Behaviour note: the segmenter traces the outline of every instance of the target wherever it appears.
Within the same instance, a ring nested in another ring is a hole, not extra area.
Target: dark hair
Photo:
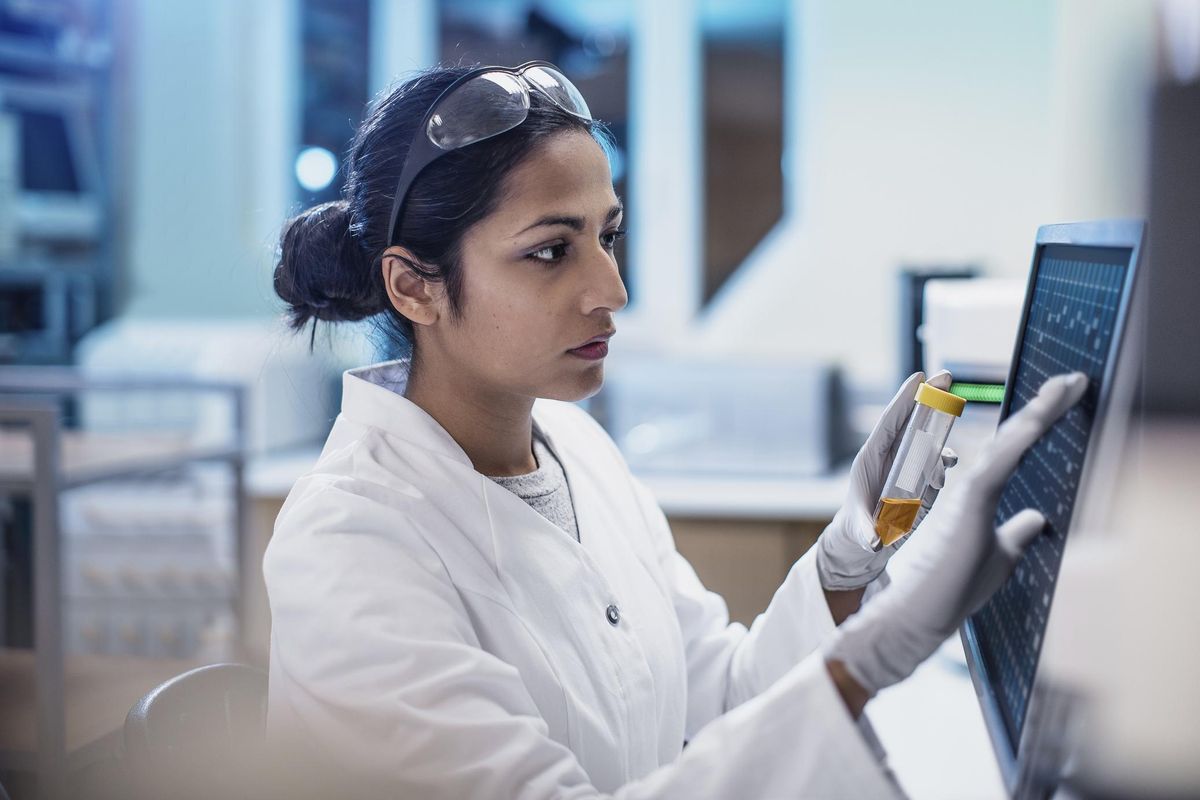
[[[319,320],[328,322],[355,321],[379,315],[380,329],[401,352],[411,352],[415,341],[412,324],[390,304],[379,265],[388,243],[389,216],[396,186],[415,129],[430,105],[445,88],[473,67],[434,67],[384,94],[356,131],[344,163],[345,181],[341,199],[311,207],[284,223],[274,275],[274,290],[288,305],[289,324],[295,331]],[[452,318],[459,318],[465,303],[460,264],[460,247],[463,233],[494,210],[504,178],[553,134],[573,130],[589,133],[609,153],[613,140],[603,124],[573,117],[537,92],[532,92],[528,119],[511,131],[447,153],[424,169],[409,191],[398,228],[397,242],[408,248],[420,262],[407,265],[426,280],[444,282]]]

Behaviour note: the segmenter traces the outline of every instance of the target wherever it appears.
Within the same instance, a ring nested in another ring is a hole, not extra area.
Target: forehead
[[[605,214],[617,201],[606,156],[598,143],[589,134],[574,131],[555,135],[541,143],[534,152],[506,176],[502,194],[503,199],[494,215],[497,223],[528,225],[530,216],[552,213],[565,213],[586,215]]]

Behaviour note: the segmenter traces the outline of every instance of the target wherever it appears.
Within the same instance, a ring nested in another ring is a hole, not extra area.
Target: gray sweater
[[[564,471],[557,457],[546,443],[541,432],[535,422],[533,426],[533,452],[538,467],[534,472],[515,476],[487,476],[491,480],[512,492],[532,507],[537,512],[576,539],[580,539],[575,515]]]

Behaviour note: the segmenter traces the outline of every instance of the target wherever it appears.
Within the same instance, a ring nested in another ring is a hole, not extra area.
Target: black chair
[[[128,713],[124,726],[124,762],[137,798],[225,798],[229,800],[259,796],[267,700],[267,675],[263,670],[242,664],[220,664],[196,668],[166,681],[139,700]]]

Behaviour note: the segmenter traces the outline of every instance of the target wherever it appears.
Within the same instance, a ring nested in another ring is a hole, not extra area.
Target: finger
[[[930,476],[930,486],[935,489],[935,496],[937,491],[945,487],[945,480],[948,469],[952,468],[958,463],[958,456],[951,448],[945,448],[942,452],[941,457],[934,463],[932,472]]]
[[[1086,375],[1077,372],[1066,375],[1057,375],[1047,380],[1033,399],[1029,403],[1000,426],[985,459],[981,463],[981,476],[991,484],[996,485],[1004,483],[1015,468],[1024,452],[1045,433],[1056,420],[1080,399],[1086,390],[1088,381]]]
[[[930,510],[938,496],[940,489],[935,487],[931,483],[922,494],[921,504],[915,517],[912,529],[914,530],[918,527]]]
[[[924,373],[918,371],[907,378],[888,405],[868,438],[865,449],[881,458],[887,454],[904,430],[912,410],[917,389],[924,378]]]
[[[926,379],[926,383],[939,389],[948,390],[953,381],[951,371],[943,369]]]
[[[1025,509],[1012,517],[997,529],[996,534],[999,546],[994,548],[976,574],[977,578],[971,592],[967,606],[972,614],[978,611],[1003,584],[1008,579],[1027,546],[1044,530],[1045,520],[1041,513],[1032,509]]]
[[[1014,564],[1020,558],[1026,547],[1045,529],[1046,521],[1042,513],[1034,509],[1028,508],[1019,512],[1004,523],[998,528],[996,534],[1000,547]]]

